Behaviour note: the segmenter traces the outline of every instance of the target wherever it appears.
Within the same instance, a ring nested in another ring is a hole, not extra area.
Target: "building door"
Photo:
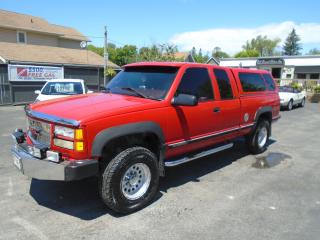
[[[273,78],[278,79],[282,78],[281,77],[281,68],[272,68],[272,74]]]
[[[9,104],[11,103],[11,96],[10,85],[8,79],[7,66],[5,65],[0,65],[0,105]]]

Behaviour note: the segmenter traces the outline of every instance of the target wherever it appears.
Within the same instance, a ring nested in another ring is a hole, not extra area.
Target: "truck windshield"
[[[48,82],[45,86],[41,93],[41,94],[48,95],[72,95],[81,94],[83,93],[83,89],[81,83],[79,82]]]
[[[158,100],[164,99],[167,93],[170,88],[178,70],[178,67],[163,67],[145,66],[143,67],[128,67],[124,70],[119,73],[107,84],[106,89],[113,93],[129,95],[140,97],[153,99]]]

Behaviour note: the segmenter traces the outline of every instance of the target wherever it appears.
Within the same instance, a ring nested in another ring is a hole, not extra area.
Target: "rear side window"
[[[266,89],[265,83],[261,75],[256,73],[239,73],[239,76],[243,91],[246,92],[250,92],[265,91]]]
[[[267,88],[267,89],[272,91],[275,90],[275,84],[272,78],[269,74],[263,74],[263,76],[266,82]]]
[[[233,95],[231,86],[229,77],[228,76],[225,70],[219,69],[214,69],[214,73],[218,84],[220,93],[221,99],[233,99]]]
[[[205,68],[190,68],[185,71],[185,72],[182,78],[177,91],[178,94],[190,94],[198,97],[199,101],[202,101],[211,100],[214,98],[213,94],[213,90],[210,77],[209,76],[208,70]]]

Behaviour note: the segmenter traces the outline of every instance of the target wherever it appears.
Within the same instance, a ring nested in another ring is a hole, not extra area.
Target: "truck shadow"
[[[98,193],[98,183],[96,178],[89,178],[81,181],[69,182],[49,181],[32,179],[30,187],[30,194],[38,204],[47,208],[85,220],[92,220],[104,215],[109,214],[114,217],[122,217],[122,215],[115,213],[107,208],[100,199]],[[166,169],[166,177],[160,179],[160,190],[154,202],[161,198],[168,189],[182,185],[191,181],[196,182],[200,182],[199,178],[209,173],[217,171],[231,164],[241,158],[250,154],[247,150],[242,139],[238,139],[231,150],[219,153],[176,167]],[[275,141],[270,140],[269,145],[274,143]]]

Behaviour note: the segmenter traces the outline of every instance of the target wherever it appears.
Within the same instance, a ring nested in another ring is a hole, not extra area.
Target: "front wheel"
[[[246,139],[248,147],[250,152],[254,154],[258,154],[264,152],[266,149],[267,143],[269,139],[270,135],[270,125],[269,121],[265,120],[260,120],[257,125],[255,129]]]
[[[129,213],[142,208],[151,202],[155,195],[156,195],[159,183],[159,173],[158,169],[157,158],[154,153],[147,149],[142,147],[133,147],[125,150],[113,158],[106,168],[101,177],[100,191],[103,202],[114,211],[122,213]]]

